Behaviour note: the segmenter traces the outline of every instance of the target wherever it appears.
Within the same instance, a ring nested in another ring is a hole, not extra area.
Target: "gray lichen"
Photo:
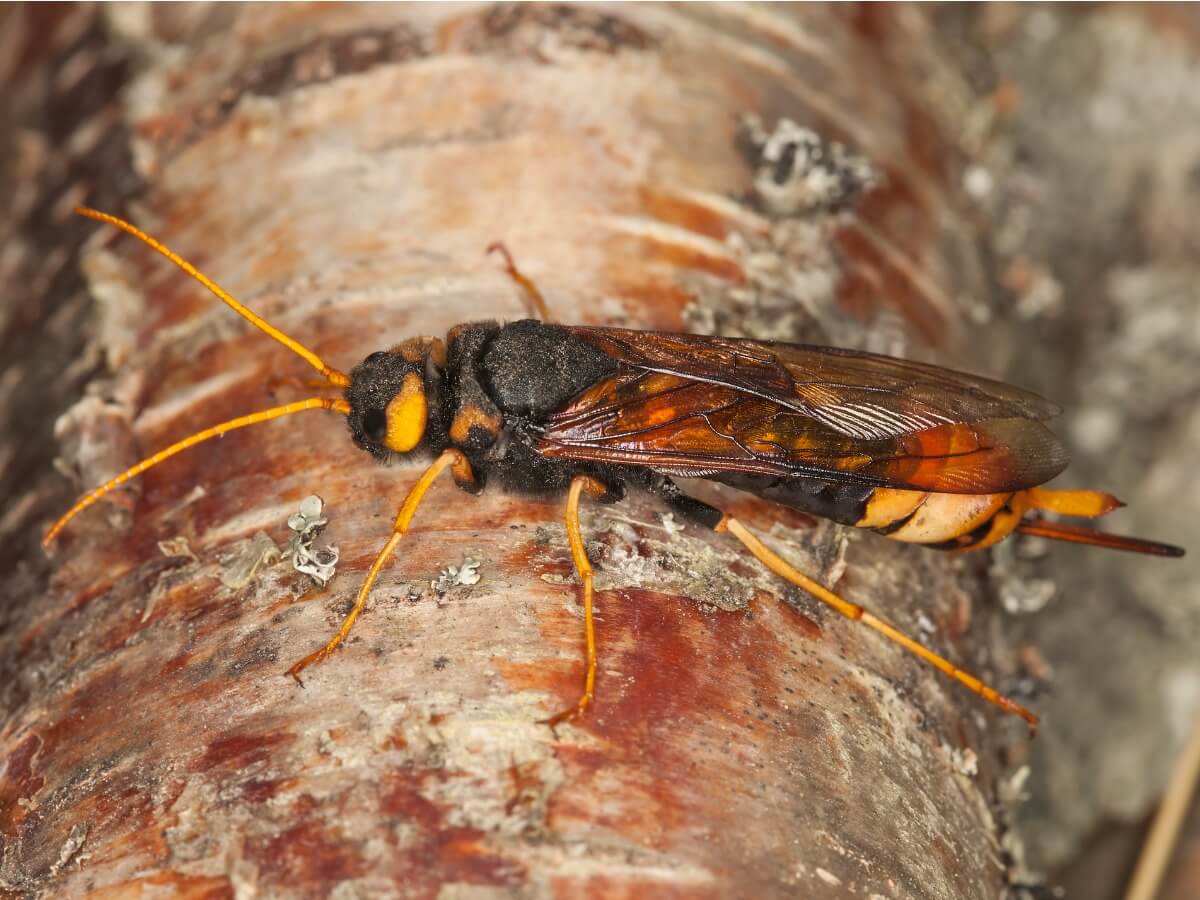
[[[742,121],[742,140],[755,162],[754,187],[756,198],[766,211],[775,216],[798,216],[817,213],[835,213],[849,208],[860,194],[878,181],[879,177],[865,158],[851,152],[839,142],[826,140],[814,130],[783,117],[769,131],[758,116],[748,115]]]
[[[284,558],[290,559],[295,570],[308,575],[323,588],[333,577],[339,558],[338,547],[329,545],[319,549],[313,548],[316,539],[328,524],[328,519],[323,516],[324,504],[322,498],[314,494],[301,501],[298,511],[287,520],[288,527],[295,532],[283,554]]]

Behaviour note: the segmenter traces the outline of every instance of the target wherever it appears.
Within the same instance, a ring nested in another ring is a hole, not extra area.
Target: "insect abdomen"
[[[706,476],[711,480],[720,482],[771,501],[845,525],[857,526],[867,514],[868,506],[877,489],[871,486],[853,482],[823,479],[801,476],[780,476],[722,472]]]
[[[926,492],[872,486],[805,477],[783,477],[722,473],[709,478],[775,502],[846,525],[871,529],[892,539],[947,549],[960,549],[990,545],[1010,533],[1021,515],[1008,506],[1012,493],[974,495]]]
[[[1011,525],[1004,513],[1013,494],[1009,493],[975,495],[922,492],[884,488],[877,488],[868,502],[865,516],[855,525],[872,529],[892,539],[950,549],[964,549],[993,543],[1009,533],[1019,516],[1014,516]]]

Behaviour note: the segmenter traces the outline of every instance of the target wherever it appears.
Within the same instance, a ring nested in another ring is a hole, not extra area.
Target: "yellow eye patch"
[[[385,445],[391,450],[398,453],[406,453],[415,448],[423,437],[427,422],[428,413],[422,378],[416,373],[409,373],[405,377],[400,390],[386,407],[386,428]]]

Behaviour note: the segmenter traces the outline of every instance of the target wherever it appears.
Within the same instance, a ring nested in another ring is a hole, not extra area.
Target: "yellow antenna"
[[[268,335],[303,358],[334,386],[347,387],[351,381],[347,375],[325,364],[319,356],[295,340],[274,327],[254,313],[188,262],[163,244],[128,222],[110,214],[86,207],[76,207],[75,212],[80,215],[115,226],[136,238],[165,257],[202,285],[241,316]]]
[[[314,397],[259,411],[235,418],[195,433],[142,460],[127,470],[87,493],[65,514],[52,525],[43,538],[42,545],[45,549],[72,519],[118,486],[182,451],[200,443],[234,430],[311,409],[327,409],[346,414],[350,412],[349,402],[341,399]],[[331,388],[349,386],[350,380],[346,374],[325,364],[319,356],[258,316],[188,262],[161,243],[128,222],[112,215],[86,207],[76,207],[75,212],[83,216],[115,226],[136,238],[165,257],[205,287],[219,299],[262,331],[300,356],[321,373]]]
[[[72,519],[116,487],[172,456],[197,444],[215,437],[219,437],[230,431],[273,419],[310,409],[326,409],[348,414],[350,410],[349,403],[342,399],[317,397],[294,402],[245,415],[205,429],[179,441],[143,460],[86,494],[65,514],[52,525],[42,540],[42,545],[45,549]]]

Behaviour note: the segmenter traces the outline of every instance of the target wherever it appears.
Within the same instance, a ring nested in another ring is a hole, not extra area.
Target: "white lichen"
[[[481,580],[481,576],[478,571],[480,562],[468,556],[461,566],[449,566],[442,570],[437,579],[431,581],[431,587],[439,594],[444,594],[454,586],[470,586],[478,584]]]
[[[322,588],[333,578],[339,558],[338,547],[328,545],[320,549],[314,549],[314,542],[329,522],[323,515],[324,500],[315,493],[302,500],[297,513],[289,517],[287,524],[294,533],[284,554],[285,558],[291,558],[294,570],[311,576]]]

